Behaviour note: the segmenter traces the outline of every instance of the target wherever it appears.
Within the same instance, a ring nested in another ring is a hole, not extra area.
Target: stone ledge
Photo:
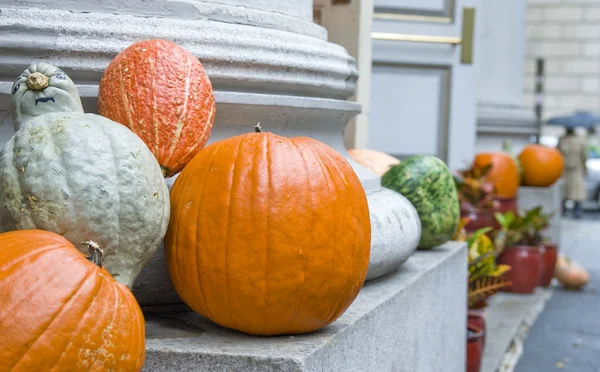
[[[144,371],[158,372],[163,371],[246,371],[329,371],[459,371],[464,370],[466,327],[465,305],[466,301],[465,279],[467,274],[466,247],[464,243],[450,242],[432,251],[418,251],[397,271],[379,279],[366,283],[356,300],[344,315],[331,325],[320,331],[306,335],[271,337],[266,338],[250,336],[222,328],[189,311],[170,312],[146,311],[147,327],[147,353]]]
[[[563,180],[560,179],[549,187],[528,187],[520,186],[518,191],[517,200],[518,207],[521,211],[537,207],[542,205],[544,213],[554,213],[549,222],[549,227],[542,233],[554,242],[561,242],[561,214],[562,194]]]

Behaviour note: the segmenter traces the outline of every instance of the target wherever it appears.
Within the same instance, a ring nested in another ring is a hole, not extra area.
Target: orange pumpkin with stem
[[[166,40],[154,39],[136,42],[125,49],[114,58],[106,69],[99,85],[98,108],[101,115],[126,126],[140,137],[154,154],[167,177],[175,175],[204,147],[210,135],[215,115],[215,101],[211,84],[200,61],[188,51],[176,44]]]
[[[133,295],[127,287],[115,281],[107,271],[101,268],[101,251],[93,242],[88,242],[91,262],[63,237],[54,233],[38,230],[21,230],[0,234],[0,371],[22,372],[67,371],[79,372],[102,371],[142,371],[145,355],[145,332],[143,315]]]
[[[557,149],[535,144],[529,144],[521,152],[518,157],[523,169],[522,182],[523,186],[546,187],[552,185],[561,177],[564,167],[564,161],[562,155]]]
[[[254,335],[270,335],[307,333],[323,327],[337,319],[355,299],[366,277],[370,250],[370,220],[366,195],[356,174],[343,157],[328,146],[311,138],[287,138],[269,133],[260,132],[236,136],[208,145],[190,162],[177,178],[171,192],[172,208],[170,224],[165,242],[166,262],[176,291],[190,308],[220,325]]]
[[[520,182],[519,170],[517,165],[510,155],[502,152],[497,152],[493,153],[480,153],[476,155],[474,162],[474,166],[480,168],[484,168],[491,165],[490,171],[487,175],[487,179],[495,186],[495,191],[497,196],[505,198],[512,198],[516,196]]]

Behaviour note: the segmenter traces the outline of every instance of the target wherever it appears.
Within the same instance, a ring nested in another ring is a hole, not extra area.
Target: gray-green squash
[[[20,124],[25,122],[34,117],[53,112],[75,112],[82,113],[84,112],[76,86],[64,71],[52,65],[45,63],[33,63],[14,81],[11,91],[11,108],[13,119],[13,124],[16,132],[19,128]]]
[[[131,287],[135,278],[163,240],[168,225],[170,204],[168,190],[158,163],[143,141],[127,128],[102,116],[83,113],[75,85],[61,70],[44,63],[42,71],[51,71],[48,86],[40,89],[23,88],[22,78],[13,85],[13,107],[17,131],[0,152],[0,231],[24,229],[41,229],[59,233],[78,247],[82,241],[94,241],[100,245],[104,253],[103,261],[106,268],[119,282]],[[31,76],[33,71],[41,71],[39,65],[30,67],[22,76]],[[66,77],[59,80],[60,87],[52,87],[59,73]],[[45,99],[34,103],[40,97],[54,100]],[[81,246],[82,252],[87,252],[87,248]],[[72,95],[66,99],[62,93]]]

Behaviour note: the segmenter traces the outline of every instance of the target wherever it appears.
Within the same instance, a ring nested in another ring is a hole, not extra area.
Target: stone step
[[[397,271],[375,280],[367,282],[347,312],[334,323],[320,331],[305,335],[270,337],[254,337],[223,328],[189,311],[160,312],[156,309],[145,308],[147,353],[144,372],[180,371],[227,372],[316,371],[333,372],[398,371],[465,371],[465,362],[466,316],[465,318],[467,264],[465,243],[450,242],[431,251],[418,251]]]
[[[505,293],[498,293],[489,300],[486,312],[486,343],[480,372],[507,372],[512,371],[521,353],[521,346],[528,330],[532,326],[545,305],[552,295],[552,289],[537,288],[534,294],[528,295]]]

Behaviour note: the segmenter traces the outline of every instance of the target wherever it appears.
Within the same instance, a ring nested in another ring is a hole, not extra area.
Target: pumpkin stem
[[[39,72],[34,72],[28,76],[26,83],[29,89],[36,90],[42,90],[49,86],[49,78],[45,75]]]
[[[260,124],[260,122],[258,122],[254,127],[256,133],[262,133],[262,128]]]
[[[87,246],[89,251],[89,256],[86,258],[101,268],[103,267],[102,263],[103,253],[102,249],[100,248],[98,244],[92,241],[85,241],[80,243]]]

